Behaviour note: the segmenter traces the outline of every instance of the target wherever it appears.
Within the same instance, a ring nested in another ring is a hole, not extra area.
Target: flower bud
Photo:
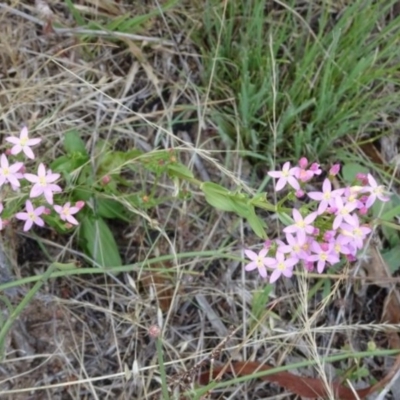
[[[340,164],[337,163],[337,164],[332,165],[331,169],[330,167],[329,175],[331,176],[335,176],[339,173],[340,169]]]
[[[75,204],[76,207],[80,209],[81,209],[85,206],[85,202],[83,201],[77,201]]]
[[[368,208],[364,206],[360,208],[359,207],[359,211],[358,209],[360,215],[366,215],[368,212]]]
[[[353,262],[357,260],[357,259],[354,255],[350,254],[348,254],[347,256],[346,254],[346,259],[347,257],[348,261]]]
[[[49,208],[45,207],[43,213],[43,214],[48,215],[52,212],[51,211]]]
[[[305,169],[307,167],[308,163],[308,162],[307,158],[303,157],[299,159],[298,165],[299,165],[301,169]]]
[[[303,264],[305,265],[304,266],[305,268],[308,272],[312,272],[314,269],[314,263],[312,262],[307,262]]]
[[[70,223],[66,223],[65,226],[66,229],[70,229],[74,226]]]
[[[111,181],[111,177],[108,175],[104,175],[106,176],[103,176],[101,180],[101,184],[104,186],[108,184]]]
[[[310,168],[311,171],[316,175],[320,175],[322,172],[321,168],[320,170],[320,165],[317,163],[313,163]]]
[[[333,239],[333,235],[331,231],[326,231],[323,236],[323,240],[325,240],[327,242],[331,241]]]
[[[320,245],[321,249],[325,252],[328,251],[329,247],[329,244],[327,243],[321,243]]]
[[[272,241],[268,239],[264,242],[264,248],[269,249],[271,247]]]
[[[300,189],[301,190],[297,190],[295,193],[295,195],[297,198],[301,198],[304,197],[305,193],[304,191]]]
[[[6,149],[5,154],[6,155],[8,155],[6,156],[12,155],[11,150],[12,149]]]
[[[155,338],[159,337],[161,333],[161,329],[156,325],[151,325],[148,330],[148,331],[150,337]]]

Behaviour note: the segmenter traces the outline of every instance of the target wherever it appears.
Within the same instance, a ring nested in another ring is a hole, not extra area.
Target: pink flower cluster
[[[258,254],[248,249],[244,251],[250,262],[244,268],[248,271],[258,269],[259,273],[265,280],[268,276],[267,269],[272,271],[269,281],[273,283],[282,276],[291,277],[295,266],[300,264],[308,271],[313,271],[315,266],[319,274],[323,272],[327,265],[333,265],[339,262],[342,256],[352,261],[356,259],[357,252],[363,247],[364,240],[372,230],[363,220],[376,199],[385,202],[389,200],[384,187],[378,184],[371,174],[356,174],[357,185],[336,189],[332,188],[331,178],[338,174],[341,165],[336,164],[331,167],[328,177],[324,179],[321,191],[313,191],[308,193],[304,191],[304,184],[316,175],[320,175],[322,171],[317,163],[313,163],[309,168],[307,158],[301,158],[297,166],[293,167],[287,161],[283,166],[282,171],[272,171],[268,173],[271,177],[277,178],[276,191],[282,190],[288,183],[295,191],[296,196],[300,198],[306,195],[313,201],[304,207],[305,211],[301,212],[295,207],[292,212],[294,223],[284,228],[285,240],[267,241],[262,249]]]
[[[6,141],[13,144],[12,148],[0,156],[0,188],[9,183],[12,190],[16,191],[21,189],[21,183],[27,181],[33,184],[30,190],[29,197],[31,199],[41,198],[42,194],[48,204],[53,206],[54,210],[59,216],[62,221],[66,221],[69,226],[74,225],[78,225],[78,221],[73,216],[84,206],[84,202],[78,202],[74,207],[68,202],[62,206],[58,205],[54,205],[53,194],[62,192],[61,187],[54,183],[59,179],[60,174],[54,173],[42,163],[39,165],[37,175],[29,173],[25,173],[25,165],[21,162],[16,162],[11,165],[6,155],[16,155],[22,152],[29,158],[33,160],[35,157],[31,147],[40,143],[41,139],[30,139],[28,135],[28,128],[23,126],[19,137],[7,137]],[[35,224],[39,226],[44,226],[44,222],[40,215],[45,214],[52,212],[42,204],[35,208],[31,200],[27,200],[25,204],[26,212],[19,212],[15,214],[16,218],[25,222],[23,230],[28,231]],[[0,219],[0,231],[9,221]],[[4,206],[0,202],[0,213],[4,212]]]

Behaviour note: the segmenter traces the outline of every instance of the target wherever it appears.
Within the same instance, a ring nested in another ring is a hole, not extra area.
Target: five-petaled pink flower
[[[296,178],[298,167],[290,168],[290,162],[286,162],[283,166],[282,171],[268,171],[268,175],[274,178],[279,178],[275,188],[276,191],[280,191],[288,183],[296,190],[300,190],[300,186]]]
[[[34,208],[30,200],[26,200],[26,212],[20,212],[16,214],[16,218],[25,221],[24,228],[22,230],[27,231],[35,224],[41,227],[45,226],[44,225],[44,222],[42,218],[40,218],[40,215],[44,213],[45,209],[45,207],[44,206],[40,206],[35,209]]]
[[[80,211],[80,208],[79,208],[75,206],[70,207],[70,202],[68,202],[63,206],[57,205],[53,205],[56,212],[60,215],[61,220],[66,221],[72,224],[77,225],[80,223],[71,215],[75,214]]]
[[[322,188],[322,192],[311,192],[307,195],[312,199],[320,202],[317,210],[318,214],[322,214],[329,206],[334,207],[333,199],[338,196],[342,195],[345,189],[337,189],[332,191],[332,187],[331,183],[329,179],[325,179]]]
[[[298,238],[303,242],[305,241],[306,234],[312,234],[314,231],[314,227],[310,224],[317,218],[317,214],[318,213],[314,212],[303,218],[299,211],[297,209],[293,209],[293,218],[295,223],[283,229],[284,233],[297,233]]]
[[[354,202],[344,204],[342,199],[340,196],[335,198],[335,204],[337,209],[336,214],[336,216],[333,222],[333,229],[335,230],[339,228],[343,221],[347,222],[349,224],[353,225],[355,222],[354,216],[350,213],[355,210],[357,206]]]
[[[367,178],[370,186],[365,187],[363,191],[365,192],[369,192],[370,194],[365,204],[366,208],[370,208],[376,200],[378,198],[380,201],[385,202],[389,201],[389,197],[385,195],[385,187],[382,185],[378,185],[376,181],[371,174],[368,174]]]
[[[246,256],[252,261],[246,265],[245,268],[246,271],[251,271],[255,269],[258,269],[260,276],[266,279],[267,275],[266,267],[268,267],[276,263],[275,259],[270,257],[266,257],[267,253],[268,253],[268,249],[264,248],[258,254],[253,251],[248,249],[244,251]]]
[[[15,155],[23,151],[28,158],[34,159],[34,154],[30,147],[40,143],[41,139],[38,138],[34,139],[30,139],[28,136],[28,127],[23,127],[20,133],[20,137],[7,137],[5,140],[15,145],[11,149],[11,154]]]
[[[316,254],[313,254],[308,257],[307,261],[312,262],[317,262],[317,269],[318,273],[322,273],[325,268],[326,263],[333,264],[339,262],[339,258],[338,254],[334,251],[334,247],[333,243],[327,244],[325,242],[323,247],[318,242],[313,242],[311,246],[311,251]]]
[[[50,170],[46,172],[45,166],[41,163],[38,169],[38,175],[30,174],[25,174],[24,176],[26,179],[34,184],[30,192],[30,197],[33,198],[37,197],[43,194],[49,204],[53,204],[53,193],[61,192],[61,187],[53,183],[61,176],[57,173],[52,173]]]
[[[282,275],[289,278],[293,275],[293,269],[294,265],[298,263],[298,259],[291,257],[285,259],[285,255],[281,252],[277,252],[276,255],[275,263],[270,266],[273,270],[270,279],[270,283],[273,283]]]
[[[21,186],[20,185],[19,179],[21,179],[23,175],[19,172],[23,166],[23,162],[17,162],[9,166],[9,162],[5,154],[2,154],[0,158],[0,186],[2,186],[5,182],[9,182],[14,190],[15,189]]]

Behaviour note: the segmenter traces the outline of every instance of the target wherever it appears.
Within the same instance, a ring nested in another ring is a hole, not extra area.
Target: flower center
[[[48,185],[47,184],[45,177],[39,177],[39,184],[44,187]]]
[[[320,260],[322,261],[326,261],[328,257],[326,253],[321,253],[320,256]]]
[[[21,146],[25,146],[27,144],[28,140],[28,138],[26,137],[20,139],[20,144]]]
[[[28,216],[30,220],[35,221],[36,219],[36,215],[32,212],[28,212]]]

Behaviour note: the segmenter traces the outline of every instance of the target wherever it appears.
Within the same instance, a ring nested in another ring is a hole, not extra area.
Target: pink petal
[[[273,283],[278,280],[281,275],[282,272],[278,269],[275,269],[271,274],[270,279],[270,283]]]
[[[287,180],[287,178],[285,178],[281,177],[278,181],[275,188],[276,191],[281,191],[279,190],[283,189],[286,184]]]
[[[288,182],[295,190],[299,190],[300,188],[300,186],[297,180],[293,176],[289,176],[288,178]]]
[[[22,149],[22,148],[19,144],[14,146],[11,149],[11,153],[12,155],[16,155],[20,153]]]
[[[35,158],[33,151],[28,146],[24,146],[23,149],[23,151],[28,158],[33,159]]]
[[[32,227],[33,223],[34,222],[30,219],[27,219],[24,225],[23,231],[24,229],[25,233],[27,231]]]
[[[39,208],[38,206],[34,212],[37,217],[42,214],[43,214],[45,210],[45,206],[39,206]]]
[[[42,194],[44,190],[43,189],[39,184],[35,184],[31,189],[30,193],[30,197],[33,198],[40,196]]]
[[[29,139],[26,144],[26,146],[33,146],[38,144],[42,141],[41,140],[40,138],[35,138],[33,139]]]
[[[45,226],[44,225],[44,222],[42,218],[38,217],[35,219],[35,224],[41,227]]]
[[[79,222],[72,216],[70,215],[66,217],[66,220],[72,224],[77,225],[79,225]]]
[[[269,170],[268,175],[274,178],[280,178],[282,176],[282,172],[280,171],[270,171]]]
[[[49,204],[53,204],[53,192],[50,190],[44,190],[44,196],[46,200]]]
[[[257,269],[257,266],[256,262],[252,262],[250,263],[245,266],[245,270],[247,271],[251,271]]]
[[[9,175],[11,176],[7,176],[9,177],[7,178],[11,185],[16,187],[20,187],[20,184],[18,180],[14,175]]]
[[[45,177],[46,173],[44,164],[42,162],[39,166],[38,171],[38,176],[41,177]]]
[[[20,139],[12,136],[8,137],[5,140],[10,143],[17,145],[20,144]]]
[[[20,139],[24,139],[24,138],[28,137],[28,128],[25,126],[21,129],[20,134]]]
[[[253,261],[255,261],[257,259],[258,255],[254,251],[247,249],[245,250],[244,251],[244,252],[249,259]]]
[[[28,212],[29,213],[33,212],[34,210],[33,206],[30,200],[27,200],[26,203],[26,209]]]
[[[28,218],[28,214],[25,212],[20,212],[16,214],[15,217],[20,220],[27,220]]]
[[[8,168],[9,165],[7,157],[3,154],[2,153],[0,160],[1,169],[2,168]]]
[[[63,210],[63,209],[64,208],[59,205],[54,205],[54,208],[57,213],[61,214]]]
[[[372,175],[370,174],[368,174],[367,179],[368,177],[368,182],[371,187],[374,188],[378,186],[376,181]]]
[[[308,196],[312,199],[317,201],[321,201],[323,198],[323,193],[321,192],[311,192],[307,194],[309,195]]]
[[[39,180],[38,176],[33,174],[27,173],[25,175],[24,173],[24,178],[30,182],[34,183],[38,183],[39,181]]]

